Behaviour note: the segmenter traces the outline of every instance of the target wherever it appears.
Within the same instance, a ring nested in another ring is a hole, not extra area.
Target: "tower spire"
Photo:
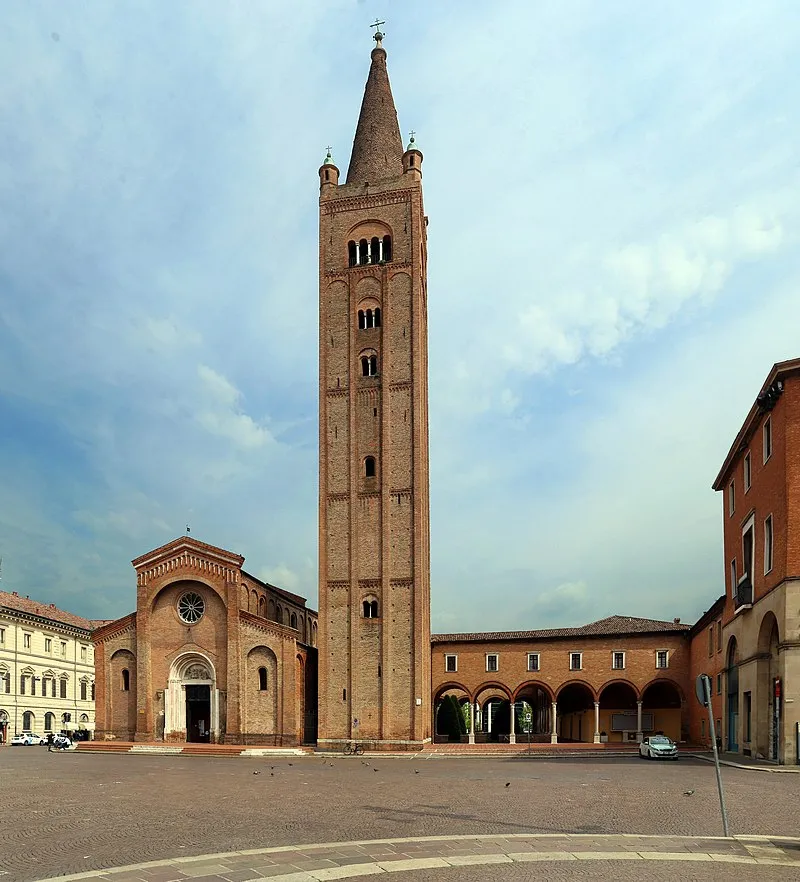
[[[403,149],[397,116],[386,65],[386,52],[382,45],[384,34],[377,28],[385,22],[376,22],[375,46],[371,54],[371,65],[365,88],[347,176],[346,183],[360,183],[399,176],[403,173],[402,161]]]

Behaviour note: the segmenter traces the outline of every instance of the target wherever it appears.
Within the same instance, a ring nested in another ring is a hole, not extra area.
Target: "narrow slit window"
[[[122,691],[130,691],[130,674],[128,669],[122,669]],[[66,682],[62,680],[62,689]]]
[[[364,470],[365,468],[365,478],[374,478],[376,475],[376,464],[374,456],[369,456],[365,458]]]
[[[258,669],[259,685],[259,691],[267,691],[267,671],[265,667],[261,667]]]

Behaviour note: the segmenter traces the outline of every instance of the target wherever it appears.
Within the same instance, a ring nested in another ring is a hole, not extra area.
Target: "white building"
[[[0,591],[0,742],[7,742],[13,735],[28,731],[41,735],[63,731],[93,732],[95,719],[94,704],[95,676],[91,630],[101,624],[17,594]]]

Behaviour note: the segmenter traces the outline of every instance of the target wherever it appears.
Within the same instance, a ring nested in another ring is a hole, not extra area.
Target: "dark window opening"
[[[388,262],[392,260],[392,241],[390,235],[383,236],[382,246],[383,250],[382,253],[382,257],[385,262]]]
[[[744,569],[747,575],[752,579],[753,569],[753,551],[754,547],[753,536],[753,528],[749,527],[743,536],[743,547]]]
[[[373,408],[373,416],[376,417],[377,417],[378,413],[377,412],[377,408]]]
[[[377,263],[382,260],[381,251],[381,240],[377,237],[372,237],[370,245],[370,263]]]
[[[65,699],[67,696],[67,682],[66,678],[60,679],[60,698]],[[124,671],[124,674],[127,675],[128,671]]]
[[[91,691],[90,689],[91,695],[91,700],[95,702],[95,684],[93,681],[91,684]]]
[[[356,266],[358,262],[358,254],[356,242],[351,240],[348,244],[348,262],[350,267]]]
[[[366,315],[364,310],[358,310],[358,329],[364,329],[367,327],[366,320]]]
[[[21,675],[20,678],[20,692],[21,696],[26,694],[26,689],[25,682],[26,678],[25,675]]]
[[[376,465],[375,458],[371,456],[365,457],[365,477],[372,478],[376,476]]]
[[[362,375],[366,377],[377,376],[378,372],[378,362],[376,354],[371,356],[362,356],[361,359]]]
[[[329,181],[329,172],[327,169],[325,172],[325,180],[328,181]]]
[[[381,678],[382,674],[382,669],[380,663],[378,666],[378,678]]]
[[[378,618],[378,600],[364,600],[362,605],[363,609],[363,618]]]
[[[409,164],[412,168],[414,165],[414,157],[413,155],[409,157]]]
[[[361,239],[358,244],[358,259],[357,261],[358,265],[364,265],[368,263],[369,247],[368,243],[366,239]]]
[[[258,669],[259,685],[259,691],[267,691],[267,671],[265,667],[261,667]]]
[[[122,691],[130,691],[130,675],[128,669],[122,669]],[[62,680],[62,692],[65,691],[66,682]]]
[[[374,310],[373,321],[373,327],[377,328],[381,326],[381,311],[379,307]]]
[[[345,701],[346,701],[347,696],[347,692],[346,688],[343,688],[342,693],[342,700]]]
[[[85,701],[87,700],[87,682],[80,682],[80,700]]]

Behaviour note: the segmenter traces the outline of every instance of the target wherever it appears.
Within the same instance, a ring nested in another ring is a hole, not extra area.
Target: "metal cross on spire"
[[[376,30],[373,38],[376,42],[379,47],[381,46],[381,42],[384,36],[384,35],[380,30],[380,26],[384,25],[386,21],[381,21],[376,17],[376,21],[369,26],[374,27]]]

